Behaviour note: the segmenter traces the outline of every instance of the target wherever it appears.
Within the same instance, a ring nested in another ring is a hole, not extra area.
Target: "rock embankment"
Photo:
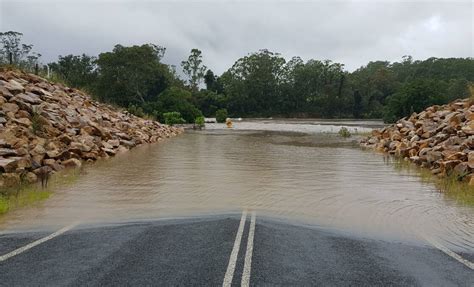
[[[443,177],[454,173],[471,185],[474,185],[474,100],[469,99],[455,101],[449,104],[441,106],[432,106],[419,113],[414,113],[408,118],[404,118],[395,123],[381,130],[374,130],[371,136],[361,141],[361,145],[404,158],[419,165],[430,169],[433,174]]]
[[[6,187],[16,185],[22,180],[34,182],[52,172],[58,171],[66,167],[80,167],[82,161],[94,161],[100,158],[106,158],[144,143],[152,143],[181,133],[182,129],[170,127],[151,120],[145,120],[113,107],[93,101],[90,96],[76,89],[69,88],[60,84],[52,83],[34,75],[10,70],[0,72],[0,186]]]

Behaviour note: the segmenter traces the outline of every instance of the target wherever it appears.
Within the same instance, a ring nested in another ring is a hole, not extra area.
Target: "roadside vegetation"
[[[474,206],[474,186],[470,186],[466,181],[462,181],[462,176],[453,172],[443,178],[433,174],[429,169],[420,167],[413,163],[402,158],[390,156],[396,169],[400,171],[406,171],[410,174],[416,175],[421,178],[422,182],[433,185],[449,199],[465,205]]]
[[[221,122],[224,117],[268,117],[272,116],[291,117],[344,118],[382,118],[387,122],[392,122],[413,112],[418,112],[431,105],[447,103],[457,98],[469,97],[469,84],[474,82],[474,58],[431,58],[424,60],[416,60],[406,55],[399,62],[373,61],[351,72],[344,69],[344,64],[328,60],[304,59],[297,56],[287,60],[279,54],[268,50],[261,50],[240,58],[226,71],[218,76],[204,65],[203,53],[197,49],[192,49],[188,58],[180,63],[181,72],[174,66],[162,62],[167,48],[154,44],[149,44],[130,46],[116,45],[112,50],[95,55],[61,55],[56,62],[40,65],[40,54],[33,52],[33,45],[21,43],[21,33],[11,31],[0,34],[0,65],[14,65],[31,72],[37,72],[52,79],[89,92],[97,99],[126,108],[133,114],[165,121],[164,113],[179,112],[186,123],[194,123],[199,116],[216,117]]]
[[[180,113],[178,112],[168,112],[163,114],[165,124],[173,126],[174,125],[180,124],[184,124],[186,121],[182,118]]]
[[[0,215],[16,209],[22,207],[37,203],[50,197],[55,188],[64,186],[73,183],[77,178],[81,170],[72,169],[68,169],[57,173],[51,177],[47,187],[43,188],[40,183],[35,183],[31,184],[22,180],[19,185],[13,187],[5,188],[4,187],[0,188]]]

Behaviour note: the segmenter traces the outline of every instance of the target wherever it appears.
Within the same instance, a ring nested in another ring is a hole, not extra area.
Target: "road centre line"
[[[225,275],[223,283],[223,287],[230,287],[232,282],[233,277],[236,265],[237,258],[240,247],[242,237],[245,225],[246,220],[247,212],[245,209],[242,213],[242,214],[240,222],[236,236],[231,254],[229,260],[228,266]]]
[[[250,282],[251,266],[253,249],[254,235],[255,231],[256,215],[255,211],[253,211],[251,216],[251,220],[248,238],[247,244],[247,248],[245,256],[244,267],[242,275],[241,284],[241,286],[248,287]]]
[[[1,256],[0,257],[0,262],[2,262],[6,260],[22,253],[32,248],[52,239],[70,230],[75,227],[78,223],[74,223],[72,224],[62,228],[59,230],[47,236],[37,240],[17,249],[10,252]]]

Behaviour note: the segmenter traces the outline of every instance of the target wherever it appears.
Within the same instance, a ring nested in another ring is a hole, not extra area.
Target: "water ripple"
[[[212,130],[198,133],[189,133],[164,143],[140,147],[130,152],[87,167],[87,173],[74,184],[60,190],[49,200],[39,205],[12,213],[4,218],[0,225],[2,229],[49,225],[61,225],[75,220],[90,221],[130,220],[136,218],[154,218],[237,211],[242,208],[250,208],[269,216],[283,217],[317,225],[350,230],[364,234],[372,234],[414,240],[420,235],[432,238],[456,250],[474,251],[474,209],[448,200],[432,186],[422,182],[416,176],[396,169],[377,154],[360,150],[349,140],[343,140],[333,135],[317,133],[301,134],[281,133],[293,127],[270,124],[265,132],[227,131]],[[296,130],[321,129],[321,126],[308,124]],[[278,128],[280,132],[268,132]]]

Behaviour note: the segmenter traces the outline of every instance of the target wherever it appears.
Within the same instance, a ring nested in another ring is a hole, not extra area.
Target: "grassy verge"
[[[439,177],[432,174],[430,170],[418,166],[401,158],[392,157],[395,168],[401,171],[407,171],[411,174],[415,174],[421,178],[422,182],[433,185],[448,198],[464,205],[474,206],[474,186],[470,186],[467,182],[460,180],[458,175],[452,174],[445,177]]]
[[[44,200],[50,197],[55,189],[75,182],[81,170],[68,169],[60,172],[52,176],[48,184],[48,188],[42,188],[40,183],[32,184],[26,184],[24,183],[12,188],[0,188],[0,215],[4,214],[15,209],[31,205]]]

